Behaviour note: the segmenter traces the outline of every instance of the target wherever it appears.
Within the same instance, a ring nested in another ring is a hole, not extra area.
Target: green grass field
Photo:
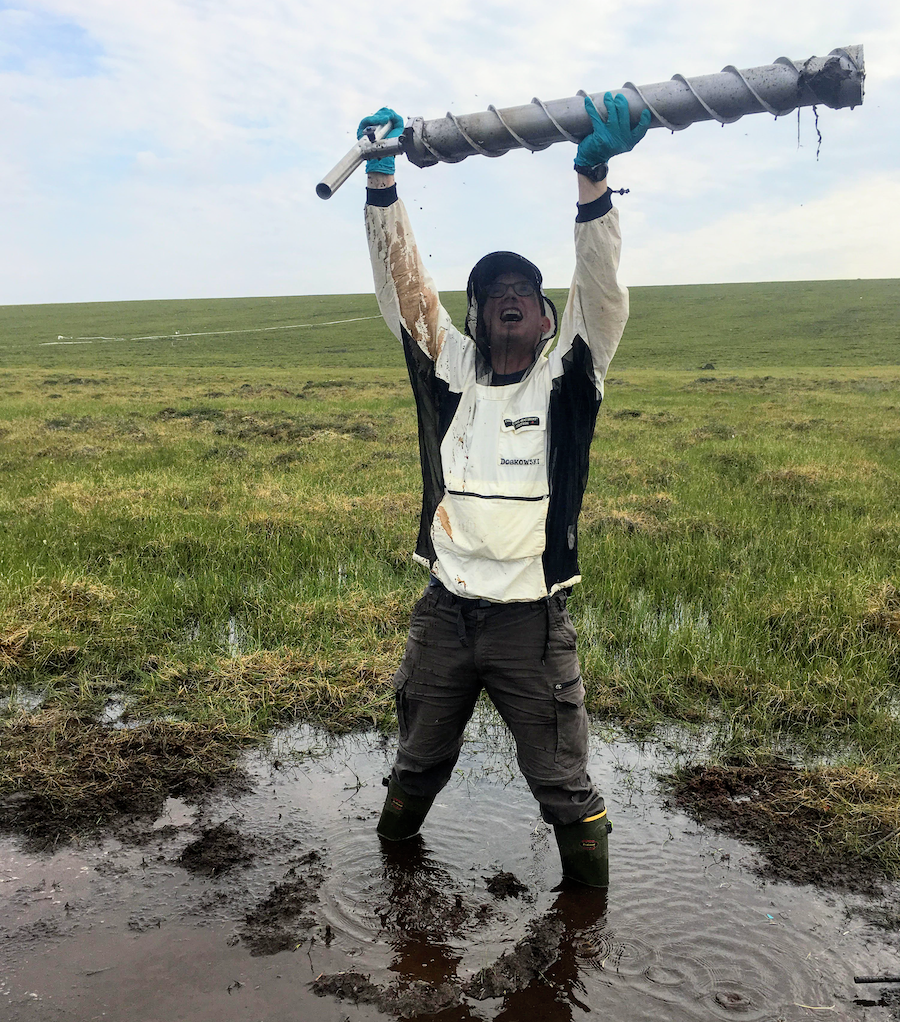
[[[372,296],[8,307],[0,308],[0,690],[8,698],[6,740],[0,743],[0,792],[61,782],[59,766],[33,778],[21,720],[37,722],[51,752],[64,723],[125,709],[126,720],[184,721],[230,742],[254,740],[279,723],[299,716],[335,728],[392,724],[391,675],[402,650],[409,610],[426,577],[410,558],[418,520],[419,480],[414,411],[399,350],[378,317]],[[591,710],[645,731],[668,719],[695,724],[713,738],[713,754],[752,761],[779,755],[815,768],[826,764],[869,779],[834,801],[852,845],[898,829],[900,642],[900,280],[632,289],[632,317],[612,370],[592,452],[592,473],[580,530],[583,584],[572,598]],[[900,862],[896,833],[878,847],[887,862]],[[457,293],[445,300],[459,322],[463,299]]]
[[[381,321],[372,295],[20,306],[0,306],[0,367],[70,369],[77,371],[194,366],[244,369],[403,368],[402,358]],[[625,341],[614,363],[615,372],[636,368],[693,371],[711,361],[721,370],[885,366],[900,361],[900,283],[896,280],[859,280],[639,288],[632,289],[632,311]],[[443,298],[456,323],[462,323],[465,301],[463,293],[450,293]],[[566,292],[549,292],[561,310]]]

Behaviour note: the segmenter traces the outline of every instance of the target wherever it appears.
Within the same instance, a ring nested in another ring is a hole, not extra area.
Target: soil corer
[[[778,118],[804,106],[824,105],[833,109],[852,108],[863,103],[865,70],[862,44],[832,50],[827,56],[797,61],[781,56],[772,64],[741,70],[730,64],[717,74],[687,78],[678,73],[666,82],[641,86],[628,82],[616,91],[627,97],[633,127],[645,106],[652,112],[651,126],[679,131],[698,121],[714,120],[726,125],[749,113],[767,112]],[[370,159],[404,153],[411,162],[422,168],[442,162],[455,163],[475,154],[497,157],[519,147],[537,152],[563,140],[576,143],[591,132],[591,122],[583,106],[584,90],[573,97],[545,102],[535,97],[530,104],[502,109],[490,105],[486,111],[457,116],[452,113],[437,119],[412,118],[399,138],[383,139],[386,126],[361,139],[315,188],[320,198],[329,199],[359,165]],[[604,92],[590,95],[605,120]]]

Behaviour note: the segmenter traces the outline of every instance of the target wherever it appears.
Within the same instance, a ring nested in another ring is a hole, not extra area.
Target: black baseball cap
[[[504,273],[519,273],[532,283],[542,302],[543,314],[550,320],[551,329],[542,336],[542,340],[549,340],[555,336],[558,328],[556,308],[542,290],[542,275],[537,266],[521,255],[508,251],[497,251],[486,255],[476,263],[470,274],[467,287],[467,306],[466,327],[467,333],[474,338],[478,338],[483,331],[480,317],[487,287]]]

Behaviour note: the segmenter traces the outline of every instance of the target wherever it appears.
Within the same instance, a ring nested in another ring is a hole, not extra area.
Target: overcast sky
[[[327,202],[315,197],[315,184],[351,146],[360,117],[383,105],[426,119],[573,95],[638,84],[771,63],[780,56],[801,59],[853,44],[865,45],[866,103],[853,111],[819,108],[820,147],[811,109],[781,118],[756,113],[724,127],[707,121],[674,134],[654,128],[634,151],[613,161],[610,181],[631,191],[619,198],[624,238],[622,276],[627,285],[900,276],[900,4],[893,0],[757,0],[729,6],[718,0],[427,0],[329,0],[0,0],[0,304],[361,292],[372,289],[361,220],[365,178],[361,171]],[[569,284],[575,193],[572,144],[560,143],[537,155],[521,151],[422,170],[399,158],[398,182],[438,287],[461,290],[476,258],[499,247],[519,250],[541,266],[549,287]]]

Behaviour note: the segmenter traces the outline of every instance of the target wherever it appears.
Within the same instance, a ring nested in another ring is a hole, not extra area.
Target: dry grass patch
[[[356,632],[374,630],[385,635],[396,634],[406,629],[411,613],[412,605],[406,592],[396,592],[384,595],[380,600],[374,601],[370,595],[364,592],[354,592],[328,608],[329,614],[342,625],[352,627]]]
[[[618,531],[631,535],[636,534],[657,536],[666,530],[665,519],[673,501],[668,494],[633,495],[612,499],[599,497],[594,494],[586,493],[584,499],[580,521],[581,530]]]
[[[833,480],[838,477],[823,466],[817,465],[806,465],[768,471],[758,474],[755,481],[759,485],[763,485],[775,488],[817,488]]]
[[[885,583],[870,599],[865,616],[862,620],[862,625],[865,630],[878,633],[883,633],[900,638],[900,590],[893,584]]]
[[[357,520],[364,516],[374,516],[388,522],[401,517],[418,517],[421,507],[421,495],[411,491],[382,494],[370,494],[350,496],[337,493],[326,496],[312,495],[303,498],[302,507],[304,515],[320,518],[331,518],[337,516]]]
[[[92,580],[61,577],[57,579],[41,580],[32,585],[24,596],[22,607],[23,625],[37,624],[59,626],[80,630],[98,626],[109,619],[110,614],[132,605],[139,595],[135,590],[125,590]]]
[[[824,590],[818,593],[790,595],[771,607],[765,617],[769,633],[779,649],[808,657],[822,654],[832,657],[843,657],[874,645],[888,653],[900,651],[900,589],[891,583],[883,582],[868,598],[864,605],[860,599],[857,606],[853,606],[851,594]]]
[[[28,657],[28,652],[30,641],[30,632],[26,627],[5,635],[0,635],[0,672],[18,669]]]
[[[220,718],[226,711],[229,719],[242,720],[245,728],[260,733],[276,724],[295,719],[306,720],[336,732],[345,732],[357,728],[393,726],[393,691],[391,679],[399,661],[398,643],[389,639],[374,645],[365,656],[354,655],[310,656],[291,650],[259,651],[242,656],[218,659],[210,664],[190,665],[176,663],[161,665],[154,699],[169,699],[190,707],[191,716],[199,720],[205,713],[212,719]]]
[[[90,483],[86,481],[61,481],[49,488],[45,497],[47,506],[56,501],[63,501],[76,513],[83,516],[95,512],[98,508],[119,507],[137,503],[155,496],[146,490],[116,489]]]

